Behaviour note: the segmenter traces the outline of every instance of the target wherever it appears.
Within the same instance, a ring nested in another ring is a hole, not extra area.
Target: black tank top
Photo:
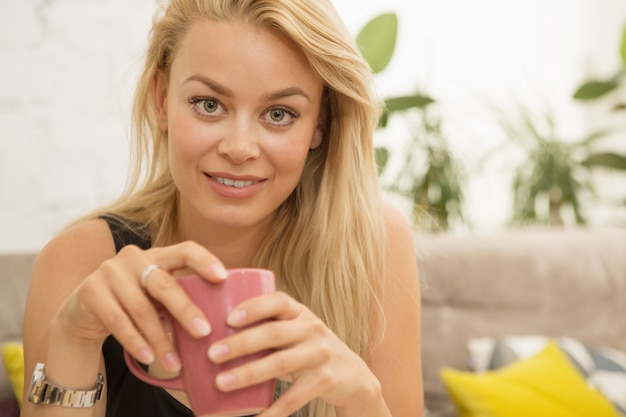
[[[123,348],[113,336],[109,336],[103,346],[103,353],[107,377],[107,402],[106,417],[194,417],[190,409],[175,399],[162,388],[153,386],[138,379],[128,369],[123,356]],[[126,245],[133,244],[145,249],[151,248],[151,241],[142,234],[137,234],[128,228],[125,223],[113,217],[103,216],[102,218],[107,221],[115,243],[117,253]]]

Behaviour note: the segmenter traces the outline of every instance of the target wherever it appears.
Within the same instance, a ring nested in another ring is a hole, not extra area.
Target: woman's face
[[[169,162],[173,178],[180,192],[180,216],[189,226],[194,220],[225,227],[248,227],[266,224],[278,207],[293,191],[300,178],[309,150],[319,145],[320,134],[316,135],[323,87],[319,77],[314,73],[303,55],[292,42],[275,31],[237,22],[219,23],[203,21],[194,24],[183,39],[172,64],[170,77],[158,76],[155,85],[159,127],[168,132]]]

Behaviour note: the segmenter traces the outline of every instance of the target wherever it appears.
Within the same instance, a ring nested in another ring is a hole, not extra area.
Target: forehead
[[[234,89],[238,86],[270,89],[288,86],[296,86],[321,94],[322,84],[318,75],[311,67],[305,56],[295,43],[276,29],[261,27],[239,21],[217,22],[203,20],[193,24],[182,39],[172,65],[172,78],[179,76],[185,77],[195,74],[202,74],[230,84]]]

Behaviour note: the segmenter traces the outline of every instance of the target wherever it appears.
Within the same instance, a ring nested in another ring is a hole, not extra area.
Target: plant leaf
[[[428,96],[417,94],[411,96],[392,97],[385,100],[385,104],[387,111],[392,112],[401,111],[406,110],[412,108],[425,108],[430,104],[435,102],[435,100]]]
[[[381,175],[385,168],[389,159],[390,153],[388,149],[383,147],[379,147],[375,148],[375,159],[377,167],[378,173],[378,175]]]
[[[578,142],[571,143],[568,147],[571,149],[580,147],[581,146],[589,146],[594,142],[607,136],[613,132],[610,130],[600,130],[593,132],[588,135]]]
[[[612,109],[612,111],[622,111],[626,110],[626,103],[619,103],[615,105],[614,105]]]
[[[585,166],[590,167],[598,166],[622,170],[626,170],[626,155],[621,155],[614,153],[606,152],[608,153],[603,153],[593,154],[588,157],[582,164]]]
[[[371,68],[374,73],[378,73],[385,69],[391,60],[394,52],[397,39],[398,20],[396,13],[385,13],[374,18],[367,23],[361,30],[357,37],[357,43],[362,53],[364,58]]]
[[[578,89],[574,94],[574,99],[581,100],[591,100],[596,99],[610,92],[618,87],[618,83],[614,80],[603,81],[593,80],[585,83],[581,86]]]

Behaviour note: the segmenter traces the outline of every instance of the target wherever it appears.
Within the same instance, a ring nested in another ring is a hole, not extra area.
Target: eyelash
[[[287,122],[283,124],[270,121],[268,121],[269,124],[277,128],[283,128],[288,127],[294,124],[300,116],[300,113],[288,107],[282,106],[275,106],[270,108],[263,113],[264,116],[269,114],[270,112],[278,110],[283,112],[292,119]],[[214,117],[209,114],[202,112],[204,111],[199,110],[198,105],[207,101],[214,101],[218,107],[223,107],[220,101],[212,97],[203,97],[200,96],[196,97],[191,97],[188,101],[191,106],[192,111],[197,114],[201,117],[207,118]]]

